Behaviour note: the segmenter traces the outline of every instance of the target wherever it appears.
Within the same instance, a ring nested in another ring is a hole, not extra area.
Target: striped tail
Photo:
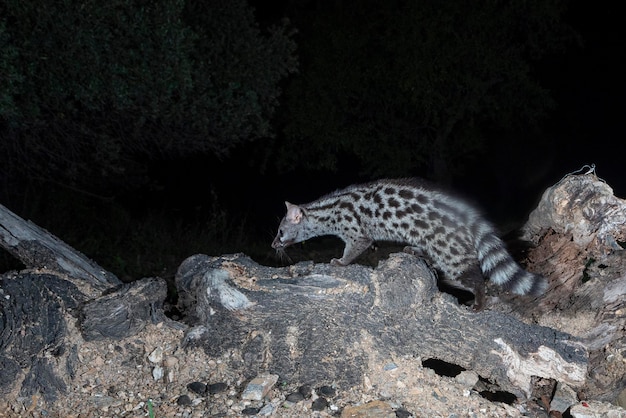
[[[498,237],[493,229],[487,222],[477,219],[472,228],[472,232],[475,246],[477,251],[480,267],[484,275],[490,278],[493,282],[514,293],[520,295],[526,295],[528,294],[537,296],[543,294],[548,287],[546,279],[542,276],[537,274],[531,273],[521,268],[514,260],[507,250],[502,240]]]

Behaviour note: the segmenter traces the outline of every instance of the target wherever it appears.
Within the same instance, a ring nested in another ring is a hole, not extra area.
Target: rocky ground
[[[477,378],[471,374],[454,377],[441,377],[431,369],[422,367],[420,359],[406,358],[372,360],[369,375],[365,378],[361,387],[353,388],[334,387],[331,382],[310,382],[304,385],[278,380],[260,400],[247,399],[251,380],[225,367],[237,353],[225,353],[222,358],[211,358],[198,348],[185,350],[181,347],[182,331],[174,332],[163,323],[147,328],[138,335],[121,343],[101,342],[85,342],[77,335],[76,358],[74,379],[67,383],[66,395],[47,405],[41,396],[21,398],[15,393],[0,399],[0,417],[45,417],[230,417],[253,416],[292,417],[371,416],[376,417],[512,417],[535,413],[540,410],[522,404],[510,405],[489,401],[472,389]],[[16,399],[10,403],[5,399]]]
[[[73,358],[74,378],[66,383],[66,394],[47,404],[41,395],[25,398],[13,393],[0,399],[0,417],[243,417],[247,416],[296,417],[509,417],[527,416],[536,417],[561,416],[554,412],[550,415],[544,405],[512,399],[504,399],[511,404],[489,400],[480,394],[481,383],[473,372],[463,372],[453,377],[439,376],[433,369],[423,366],[419,358],[371,359],[368,372],[360,387],[350,388],[335,387],[331,382],[309,382],[305,384],[281,381],[280,377],[270,375],[249,379],[227,367],[239,354],[235,351],[225,353],[219,358],[211,358],[198,348],[184,349],[181,345],[183,330],[173,331],[169,325],[162,323],[146,328],[136,336],[120,342],[84,342],[75,329],[69,332],[75,351]],[[260,381],[270,382],[269,386],[254,385]],[[614,417],[626,417],[626,412]]]

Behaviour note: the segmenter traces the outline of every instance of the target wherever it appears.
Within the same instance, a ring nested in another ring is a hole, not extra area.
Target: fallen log
[[[497,384],[504,390],[523,398],[531,396],[533,376],[555,379],[577,388],[585,382],[587,357],[586,349],[574,337],[550,328],[525,323],[493,309],[477,313],[437,289],[435,277],[422,260],[411,255],[396,253],[374,269],[358,265],[337,268],[325,264],[301,263],[285,268],[262,267],[243,255],[216,258],[200,255],[189,258],[180,267],[176,280],[180,295],[179,306],[191,316],[187,320],[202,328],[201,336],[194,332],[195,342],[212,354],[240,347],[246,369],[255,374],[268,369],[291,381],[333,381],[348,386],[360,385],[371,353],[390,360],[407,355],[428,359],[438,359],[475,371],[482,377]]]
[[[114,274],[107,271],[44,229],[18,216],[0,204],[0,246],[22,262],[26,268],[60,273],[66,275],[67,279],[73,281],[90,294],[92,292],[83,286],[89,286],[95,294],[122,283]]]

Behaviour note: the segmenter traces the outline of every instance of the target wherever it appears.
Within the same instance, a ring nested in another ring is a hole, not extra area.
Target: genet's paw
[[[339,259],[333,258],[332,260],[331,258],[330,264],[333,266],[345,266],[345,264]]]

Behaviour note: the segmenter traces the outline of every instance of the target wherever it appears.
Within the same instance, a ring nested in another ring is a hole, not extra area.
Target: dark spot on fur
[[[433,211],[429,211],[427,216],[429,220],[438,220],[440,217],[439,213]]]
[[[394,208],[398,208],[400,206],[400,202],[396,199],[394,198],[390,198],[388,201],[388,205]]]
[[[420,203],[424,205],[428,203],[429,203],[429,201],[428,197],[422,194],[418,194],[416,197],[416,200]]]
[[[376,193],[376,194],[373,195],[373,201],[378,204],[380,205],[382,203],[382,199],[380,195]]]
[[[419,205],[415,203],[414,203],[409,207],[413,210],[412,211],[418,214],[423,213],[424,209]]]
[[[402,222],[400,225],[401,228],[405,230],[408,230],[409,228],[409,224],[406,222]]]
[[[412,191],[407,189],[401,189],[399,192],[399,196],[404,199],[412,199],[414,195]]]
[[[372,212],[369,208],[362,205],[359,208],[360,212],[361,212],[365,215],[370,217],[372,216]]]
[[[451,218],[447,216],[445,216],[442,218],[442,222],[444,226],[450,227],[454,227],[456,226],[456,222]]]
[[[384,189],[384,193],[390,195],[397,193],[395,189],[391,187],[388,187]]]
[[[392,215],[390,211],[385,211],[382,216],[384,220],[388,220]]]
[[[350,202],[341,201],[339,205],[340,208],[344,208],[349,210],[353,210],[354,208],[353,204]]]
[[[429,228],[429,224],[427,222],[420,220],[416,220],[415,222],[415,226],[418,228],[424,229],[428,229]]]
[[[407,215],[409,215],[413,212],[409,209],[411,208],[406,208],[402,210],[397,210],[395,214],[396,214],[396,217],[400,218],[404,218],[406,214]]]

